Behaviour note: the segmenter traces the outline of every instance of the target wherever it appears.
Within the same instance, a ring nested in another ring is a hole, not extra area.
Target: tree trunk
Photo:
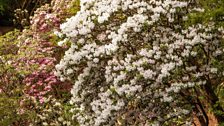
[[[214,117],[215,116],[219,124],[220,123],[224,121],[224,114],[218,114],[217,111],[224,113],[224,110],[221,105],[220,105],[218,96],[216,95],[212,87],[212,84],[210,80],[208,80],[206,84],[204,86],[206,92],[208,96],[208,99],[209,103],[213,109],[214,113]]]

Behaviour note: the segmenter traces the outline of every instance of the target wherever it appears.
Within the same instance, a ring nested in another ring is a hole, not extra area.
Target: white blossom
[[[192,8],[188,8],[188,1],[168,0],[80,0],[81,8],[79,12],[60,26],[62,33],[73,42],[70,47],[65,53],[59,64],[55,66],[56,70],[54,74],[62,80],[71,80],[74,84],[71,90],[72,97],[70,103],[75,107],[71,110],[81,126],[117,125],[115,124],[119,119],[119,117],[128,116],[127,108],[136,111],[139,106],[139,114],[150,113],[155,113],[155,119],[148,125],[158,125],[162,120],[167,118],[167,116],[172,114],[177,117],[190,114],[188,110],[185,111],[185,106],[180,106],[177,102],[182,102],[183,98],[179,94],[181,91],[190,89],[196,86],[206,84],[206,80],[202,77],[212,74],[214,76],[220,71],[210,63],[204,64],[206,57],[206,51],[211,50],[218,55],[222,55],[224,49],[215,50],[220,41],[219,36],[214,33],[212,26],[196,25],[190,26],[186,28],[180,24],[176,24],[176,16],[180,16],[179,20],[187,21],[188,12],[192,11]],[[166,104],[170,103],[167,107],[161,110],[153,110]],[[149,103],[154,109],[144,104],[142,103]],[[149,117],[145,117],[149,121]]]

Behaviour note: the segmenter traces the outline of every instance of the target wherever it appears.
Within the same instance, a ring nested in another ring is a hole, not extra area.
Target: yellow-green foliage
[[[73,15],[75,15],[80,9],[80,0],[75,0],[77,1],[74,1],[70,9],[69,8],[69,13]]]
[[[17,56],[17,52],[19,48],[18,49],[17,42],[17,37],[19,36],[20,32],[17,30],[10,32],[0,37],[0,87],[2,90],[4,86],[4,93],[10,96],[11,95],[15,93],[14,90],[15,88],[16,90],[18,86],[19,87],[18,83],[20,84],[22,76],[21,76],[12,64],[13,59]]]
[[[3,55],[11,54],[15,54],[18,50],[17,43],[18,42],[17,37],[18,37],[20,33],[18,30],[14,30],[16,31],[9,32],[6,34],[2,36],[0,36],[0,56]]]
[[[11,32],[10,32],[0,37],[0,91],[1,89],[0,98],[0,125],[2,126],[15,125],[23,116],[24,115],[19,116],[17,110],[19,104],[19,100],[23,93],[21,89],[22,85],[21,84],[22,77],[11,63],[11,62],[16,55],[18,50],[17,43],[17,38],[20,33],[20,32],[16,30]]]
[[[201,23],[206,24],[212,21],[213,21],[217,24],[216,25],[220,26],[224,26],[224,0],[198,0],[198,1],[201,5],[203,9],[204,7],[204,12],[194,12],[189,14],[189,21],[188,19],[187,25],[195,24],[197,23]]]
[[[21,125],[27,125],[25,124],[33,118],[28,118],[33,116],[30,115],[32,114],[27,112],[22,112],[19,105],[20,101],[21,98],[19,96],[9,97],[5,95],[1,94],[0,95],[0,125],[3,126]],[[29,117],[28,115],[29,113]]]

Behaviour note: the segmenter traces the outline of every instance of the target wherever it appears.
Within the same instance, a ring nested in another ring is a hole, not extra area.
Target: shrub
[[[204,10],[195,2],[163,0],[144,0],[140,1],[124,0],[91,0],[87,1],[81,1],[81,9],[76,15],[68,19],[67,22],[61,25],[62,34],[65,34],[70,41],[72,41],[70,48],[66,51],[64,57],[56,67],[57,71],[55,73],[61,81],[68,80],[74,83],[73,87],[71,91],[72,97],[70,102],[75,107],[70,110],[74,113],[73,117],[77,119],[80,125],[166,125],[191,124],[193,120],[193,112],[205,114],[203,108],[197,107],[201,105],[198,92],[203,92],[207,94],[209,98],[209,102],[213,105],[217,100],[211,88],[213,84],[220,84],[223,79],[223,28],[213,26],[212,21],[203,25],[198,22],[186,26],[189,16],[191,12]]]
[[[14,61],[16,58],[18,53],[19,47],[17,46],[18,42],[17,37],[22,33],[17,30],[10,32],[0,37],[0,125],[27,125],[27,123],[30,118],[31,113],[28,112],[30,111],[23,111],[23,110],[20,105],[20,101],[23,99],[24,95],[23,90],[24,86],[22,82],[24,78],[24,74],[21,72],[16,70],[16,66],[14,66]]]
[[[42,125],[43,121],[40,116],[45,113],[51,117],[47,122],[50,125],[54,125],[57,120],[55,116],[59,115],[64,118],[65,121],[68,121],[72,117],[65,114],[70,114],[67,110],[68,105],[63,103],[69,98],[70,98],[69,91],[71,87],[69,82],[61,82],[53,73],[54,67],[60,57],[61,54],[63,54],[66,47],[59,47],[54,40],[61,40],[53,32],[59,29],[59,24],[63,22],[72,12],[67,11],[72,4],[73,6],[74,1],[66,0],[61,1],[53,0],[51,4],[47,4],[39,8],[34,12],[34,16],[31,19],[31,23],[30,27],[25,29],[21,32],[13,32],[0,37],[0,58],[2,62],[0,62],[0,93],[1,97],[0,102],[1,105],[0,110],[0,125]],[[56,103],[60,102],[62,105],[59,107],[52,106]],[[76,121],[71,122],[66,122],[71,125]],[[4,99],[7,102],[3,103]],[[63,122],[59,123],[63,125]],[[48,111],[50,109],[53,111]]]

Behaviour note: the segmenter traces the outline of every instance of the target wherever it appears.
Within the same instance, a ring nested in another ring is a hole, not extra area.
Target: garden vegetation
[[[29,126],[49,125],[56,126],[160,126],[198,125],[205,126],[224,125],[224,28],[224,1],[220,0],[105,0],[35,0],[37,1],[24,0],[17,6],[17,10],[9,13],[14,15],[8,21],[15,19],[14,23],[19,29],[0,36],[0,125],[5,126],[11,125],[16,126],[20,125]],[[8,13],[7,9],[12,6],[10,2],[2,0],[0,4],[0,17]]]

